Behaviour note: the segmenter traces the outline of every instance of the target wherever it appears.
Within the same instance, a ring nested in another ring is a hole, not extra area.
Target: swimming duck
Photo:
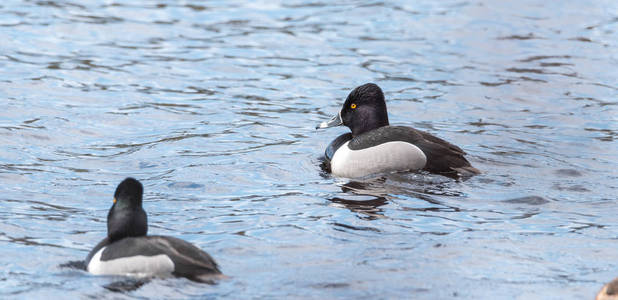
[[[133,178],[126,178],[116,188],[113,204],[107,216],[107,235],[88,255],[85,261],[85,265],[88,272],[98,275],[130,275],[144,277],[173,275],[200,282],[212,282],[212,279],[221,273],[217,264],[210,255],[188,242],[177,238],[166,236],[147,236],[147,216],[142,206],[143,186],[139,181]]]
[[[471,166],[464,156],[466,153],[460,148],[442,139],[420,130],[404,126],[391,126],[389,123],[384,95],[378,84],[368,83],[355,88],[348,96],[338,114],[328,121],[318,125],[315,129],[344,125],[350,128],[351,132],[339,136],[328,145],[325,152],[325,157],[333,175],[351,178],[362,177],[373,174],[394,171],[425,170],[451,177],[468,176],[481,173],[478,169]]]

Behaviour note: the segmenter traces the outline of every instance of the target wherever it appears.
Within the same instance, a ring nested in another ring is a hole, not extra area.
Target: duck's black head
[[[143,236],[147,234],[147,217],[145,212],[142,207],[143,186],[138,180],[129,177],[122,181],[117,187],[114,196],[114,203],[109,212],[107,217],[108,237],[111,242],[127,237]]]
[[[350,128],[352,132],[352,136],[357,136],[363,133],[380,127],[389,125],[388,117],[384,95],[380,87],[372,83],[367,83],[356,88],[349,94],[338,115],[334,116],[330,121],[321,123],[317,128],[326,128],[340,125],[344,125]]]
[[[343,124],[351,129],[353,137],[370,130],[389,125],[388,117],[384,95],[380,87],[372,83],[367,83],[356,88],[349,94],[343,105],[341,112],[341,117]]]

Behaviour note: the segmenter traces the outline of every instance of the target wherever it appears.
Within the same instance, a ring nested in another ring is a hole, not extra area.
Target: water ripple
[[[589,298],[616,273],[615,237],[618,227],[614,219],[618,153],[616,61],[616,3],[607,0],[591,3],[556,3],[527,0],[520,3],[483,3],[479,1],[299,2],[117,2],[29,1],[0,4],[0,38],[7,41],[0,58],[0,86],[5,104],[0,112],[0,176],[2,182],[0,241],[4,250],[0,275],[2,297],[193,298],[375,298],[480,299],[545,298]],[[462,182],[422,172],[390,174],[362,181],[333,178],[320,168],[320,156],[331,139],[344,132],[345,128],[316,132],[313,126],[336,112],[352,88],[366,82],[376,82],[385,90],[391,123],[417,127],[460,145],[483,174]],[[143,179],[151,233],[183,237],[211,253],[231,278],[211,287],[179,279],[156,280],[137,284],[56,266],[69,261],[79,261],[102,237],[115,186],[126,175]],[[118,295],[105,288],[138,287]]]

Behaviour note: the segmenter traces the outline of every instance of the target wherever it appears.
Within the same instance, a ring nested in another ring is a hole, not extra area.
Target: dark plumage
[[[140,182],[133,178],[127,178],[117,186],[114,196],[114,203],[109,211],[107,218],[108,237],[111,242],[127,237],[145,236],[147,233],[147,216],[142,207],[143,186]]]
[[[390,126],[384,96],[381,89],[373,83],[368,83],[354,89],[348,96],[339,113],[329,121],[321,124],[318,128],[324,128],[342,125],[348,126],[352,132],[340,136],[330,143],[325,152],[325,157],[332,165],[335,153],[343,147],[347,147],[345,154],[341,156],[343,160],[362,152],[367,149],[379,149],[368,154],[347,165],[345,160],[338,162],[337,166],[341,169],[359,167],[359,163],[364,164],[372,164],[371,159],[376,158],[376,173],[384,171],[405,170],[411,165],[403,156],[407,155],[412,160],[423,166],[422,169],[435,173],[453,177],[461,175],[469,175],[480,174],[479,170],[471,166],[464,156],[466,153],[459,147],[426,132],[409,127],[401,126]],[[393,159],[400,159],[401,169],[396,166],[396,162],[390,161],[391,165],[380,168],[379,162],[391,159],[388,146],[376,147],[390,142],[402,142],[415,147],[406,148],[404,144],[397,149],[390,147],[397,151],[408,153],[400,155]],[[351,170],[347,170],[343,174],[356,174]],[[364,174],[371,171],[364,170],[356,173]],[[420,149],[421,153],[413,149]]]
[[[127,178],[117,186],[114,202],[108,214],[108,236],[95,246],[84,262],[88,271],[95,274],[122,275],[138,274],[152,276],[168,273],[200,282],[212,282],[214,276],[221,274],[218,266],[210,255],[191,244],[181,239],[165,236],[147,236],[147,216],[142,207],[142,200],[143,188],[140,182],[132,178]]]

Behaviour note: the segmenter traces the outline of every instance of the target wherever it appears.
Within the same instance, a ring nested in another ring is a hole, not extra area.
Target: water
[[[615,217],[618,186],[618,6],[616,1],[491,1],[309,2],[158,1],[6,1],[0,4],[0,90],[2,105],[0,116],[0,298],[245,298],[589,299],[618,273],[618,222]],[[315,131],[314,126],[335,113],[351,89],[366,82],[377,82],[386,93],[391,123],[424,129],[465,148],[472,164],[484,173],[464,182],[422,173],[394,174],[366,182],[352,182],[323,173],[318,165],[326,145],[346,128]],[[105,219],[116,185],[126,176],[135,176],[145,184],[145,208],[149,214],[150,233],[179,236],[210,252],[230,278],[210,287],[183,279],[157,279],[132,292],[116,293],[103,288],[123,278],[98,276],[58,265],[83,258],[105,234]]]

